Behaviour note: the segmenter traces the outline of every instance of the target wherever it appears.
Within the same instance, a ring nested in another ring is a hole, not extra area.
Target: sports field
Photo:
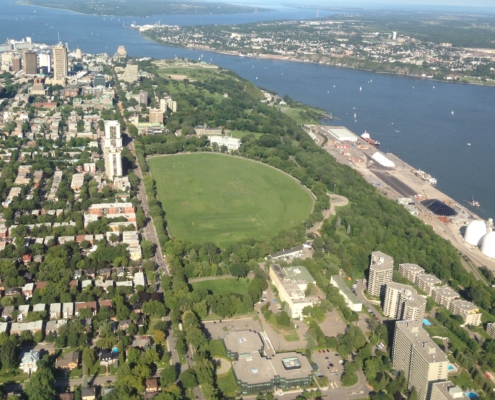
[[[156,182],[159,200],[162,202],[171,235],[175,238],[201,243],[210,241],[221,247],[248,238],[268,238],[279,231],[304,221],[312,210],[313,200],[310,194],[297,182],[282,172],[259,163],[235,157],[218,154],[195,153],[153,158],[148,161],[151,173]]]

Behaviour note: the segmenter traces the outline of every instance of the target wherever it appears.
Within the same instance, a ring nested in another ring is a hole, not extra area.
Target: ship
[[[479,202],[475,200],[474,201],[474,196],[472,196],[472,200],[463,200],[467,203],[473,207],[480,208],[481,206]]]
[[[365,131],[360,137],[372,146],[378,149],[380,144],[381,143],[372,139],[367,131]]]
[[[437,179],[433,177],[429,174],[421,170],[417,170],[416,172],[415,170],[416,175],[431,185],[431,186],[436,187],[437,183]]]

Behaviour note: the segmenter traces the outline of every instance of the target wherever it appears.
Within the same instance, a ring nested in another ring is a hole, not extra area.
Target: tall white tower
[[[108,178],[112,181],[117,176],[123,176],[122,167],[122,158],[121,153],[123,148],[120,127],[120,122],[113,120],[111,121],[105,121],[105,135],[103,145],[103,149],[105,161],[105,171]]]

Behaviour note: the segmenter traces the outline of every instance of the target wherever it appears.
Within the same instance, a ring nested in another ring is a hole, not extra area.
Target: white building
[[[316,282],[306,268],[301,266],[295,267],[289,267],[283,268],[277,264],[270,265],[269,275],[274,285],[278,290],[281,301],[286,302],[290,310],[290,315],[294,320],[302,317],[302,311],[305,307],[314,305],[319,302],[319,298],[316,296],[312,296],[306,297],[305,292],[309,283],[316,285]]]
[[[227,136],[219,136],[215,135],[210,137],[210,141],[211,145],[215,144],[216,143],[220,149],[222,146],[226,146],[229,150],[238,150],[241,145],[241,141],[240,139]]]
[[[105,172],[108,178],[112,181],[115,177],[123,175],[122,166],[122,158],[121,153],[123,148],[121,135],[120,124],[118,121],[112,120],[114,121],[105,121],[105,136],[103,142],[103,148],[105,163]]]
[[[31,351],[24,353],[19,368],[24,372],[29,375],[37,371],[37,363],[39,360],[39,352],[33,350],[29,350]]]
[[[358,312],[362,312],[362,303],[346,284],[342,277],[338,275],[333,275],[330,280],[331,284],[339,289],[339,293],[343,296],[347,306],[353,311]]]

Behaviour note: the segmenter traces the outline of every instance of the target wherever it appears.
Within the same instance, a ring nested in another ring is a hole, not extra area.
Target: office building
[[[21,58],[18,56],[14,56],[12,60],[12,68],[13,72],[18,72],[22,69]]]
[[[432,292],[431,298],[438,304],[443,306],[449,309],[451,302],[460,298],[459,294],[453,290],[449,287],[435,287]]]
[[[391,282],[386,285],[386,292],[383,307],[384,314],[391,319],[402,320],[412,320],[421,322],[424,316],[426,307],[426,299],[418,295],[415,289],[411,286],[393,282]]]
[[[371,260],[369,270],[368,289],[368,293],[373,296],[378,296],[383,299],[385,295],[386,284],[392,281],[393,273],[394,261],[392,257],[379,251],[374,251],[371,256]]]
[[[423,328],[421,322],[413,321],[396,321],[393,344],[392,360],[393,368],[398,371],[404,371],[409,389],[415,388],[418,394],[418,400],[425,400],[430,398],[429,385],[433,382],[447,379],[448,369],[448,358],[443,352],[434,342]]]
[[[141,90],[139,93],[139,104],[142,104],[146,106],[148,105],[148,100],[149,102],[148,96],[148,92],[146,91]]]
[[[67,48],[63,44],[59,43],[59,44],[53,47],[53,62],[54,76],[54,80],[58,81],[63,80],[68,76],[68,67]]]
[[[235,379],[243,394],[259,393],[261,391],[270,391],[276,388],[280,388],[284,390],[297,389],[303,388],[309,386],[313,380],[313,371],[311,365],[305,355],[293,352],[286,353],[274,354],[267,358],[264,355],[264,344],[260,336],[257,332],[249,331],[235,331],[227,334],[224,339],[227,354],[233,359],[232,366]]]
[[[97,74],[94,78],[93,83],[93,87],[103,86],[104,88],[106,85],[106,81],[105,76],[101,74]]]
[[[23,67],[25,74],[30,75],[35,75],[37,74],[38,64],[38,58],[36,52],[32,51],[25,51],[23,54]]]
[[[83,58],[83,54],[80,48],[76,48],[75,53],[75,58],[81,60]]]
[[[40,53],[38,56],[38,66],[41,68],[46,68],[46,72],[49,73],[51,72],[51,56],[50,54]]]
[[[458,386],[449,381],[444,381],[440,382],[432,383],[430,400],[467,400],[469,399],[465,394],[462,389]]]
[[[456,315],[460,315],[463,319],[465,325],[470,325],[477,326],[481,324],[481,318],[482,314],[479,312],[479,308],[473,304],[467,301],[459,300],[453,300],[450,305],[450,310],[451,314]]]
[[[353,311],[358,312],[362,312],[362,302],[358,298],[351,290],[347,285],[342,277],[338,275],[333,275],[330,280],[330,282],[333,286],[338,288],[340,293],[343,297],[345,301],[347,306]]]
[[[285,302],[290,309],[289,316],[294,319],[298,319],[302,317],[302,311],[305,307],[314,305],[319,302],[319,298],[316,296],[310,296],[306,297],[305,291],[309,283],[317,284],[314,279],[305,267],[302,266],[282,268],[279,264],[274,264],[270,266],[269,275],[275,287],[277,288],[281,301]]]
[[[103,150],[105,162],[105,173],[110,180],[117,176],[122,176],[123,173],[122,168],[122,160],[121,153],[123,148],[120,127],[120,122],[113,120],[111,121],[105,121],[105,134],[103,146]]]
[[[157,123],[162,124],[163,122],[163,112],[159,109],[150,109],[149,112],[149,123]]]
[[[425,270],[416,264],[406,263],[402,263],[404,264],[399,264],[399,273],[407,279],[412,283],[415,284],[417,283],[416,279],[418,275],[423,274],[424,274]]]
[[[434,288],[439,287],[442,285],[442,281],[435,276],[430,274],[422,274],[417,276],[417,280],[416,282],[419,288],[429,296],[431,296]]]

